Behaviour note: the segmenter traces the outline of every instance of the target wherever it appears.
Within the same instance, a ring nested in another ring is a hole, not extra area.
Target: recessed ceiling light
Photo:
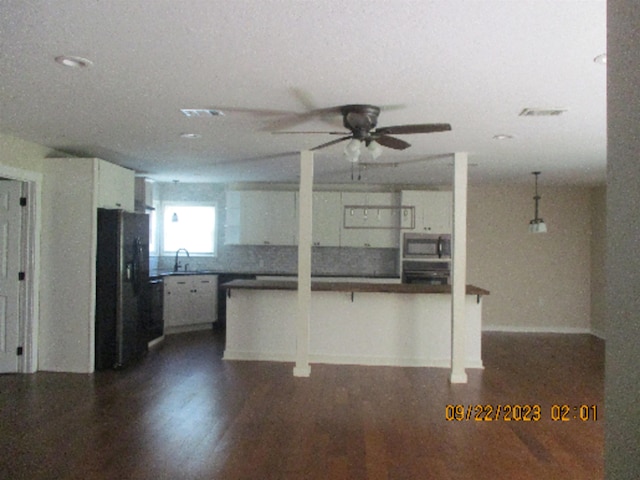
[[[179,136],[182,138],[189,139],[196,139],[201,138],[202,135],[201,134],[193,133],[183,133]]]
[[[62,55],[55,58],[56,62],[66,67],[75,68],[85,68],[93,65],[93,62],[85,58],[76,56],[70,56]]]
[[[513,139],[513,136],[508,134],[497,134],[493,136],[493,139],[498,140],[508,140]]]
[[[594,58],[594,62],[598,64],[606,65],[607,61],[607,54],[605,53],[599,55]]]

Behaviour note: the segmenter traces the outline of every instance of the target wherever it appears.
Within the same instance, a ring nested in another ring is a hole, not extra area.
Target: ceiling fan
[[[450,131],[452,125],[445,123],[419,124],[382,127],[376,128],[379,114],[381,108],[371,105],[354,104],[335,107],[336,113],[340,113],[343,117],[343,126],[351,132],[325,132],[313,131],[309,132],[295,131],[282,132],[282,131],[271,132],[277,134],[318,134],[341,135],[341,138],[327,142],[310,149],[317,150],[348,140],[350,141],[345,147],[344,152],[347,159],[353,162],[358,161],[362,144],[364,143],[371,153],[375,160],[382,152],[380,145],[397,150],[403,150],[411,146],[409,143],[392,135],[427,133]]]

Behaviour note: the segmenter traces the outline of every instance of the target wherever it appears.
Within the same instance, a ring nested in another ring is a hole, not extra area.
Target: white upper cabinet
[[[313,247],[399,248],[401,232],[452,233],[452,193],[447,191],[405,191],[401,193],[383,192],[349,192],[315,191],[313,195],[313,230],[312,235]],[[236,245],[271,245],[290,246],[297,245],[298,223],[297,192],[293,191],[227,191],[226,200],[225,244]]]
[[[287,191],[228,191],[226,196],[225,244],[254,245],[295,245],[297,229],[296,204],[295,192]]]
[[[131,170],[119,166],[102,160],[97,160],[98,176],[98,208],[121,209],[128,211],[134,211],[135,203],[134,199],[135,195],[135,173]]]
[[[340,246],[341,221],[341,196],[340,192],[313,192],[313,217],[312,236],[313,246],[330,247],[336,247]]]
[[[432,233],[436,234],[445,233],[451,233],[452,229],[452,192],[446,191],[402,191],[401,198],[401,203],[403,207],[414,207],[415,218],[412,226],[410,208],[403,208],[401,212],[402,219],[401,222],[403,231],[410,231],[418,233]]]
[[[390,248],[399,248],[399,232],[401,211],[396,207],[399,207],[399,195],[395,193],[371,192],[364,193],[358,192],[342,192],[342,213],[341,246],[353,247]]]

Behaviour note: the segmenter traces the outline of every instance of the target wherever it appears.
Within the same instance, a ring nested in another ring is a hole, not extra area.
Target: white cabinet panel
[[[415,228],[410,230],[409,216],[402,212],[402,224],[404,231],[413,231],[419,233],[451,233],[452,229],[452,193],[448,191],[403,191],[401,195],[401,202],[403,206],[415,206]]]
[[[217,319],[217,275],[175,275],[164,277],[164,283],[163,316],[165,327],[178,327],[208,323],[214,323]]]
[[[135,173],[131,170],[119,166],[102,160],[98,160],[98,207],[114,209],[122,209],[128,211],[134,211],[135,201]]]
[[[295,245],[297,227],[296,218],[296,203],[295,192],[279,191],[235,191],[226,193],[226,204],[225,244],[254,245]]]
[[[312,237],[314,246],[327,246],[336,247],[340,246],[341,216],[341,197],[340,192],[313,192],[313,218]]]

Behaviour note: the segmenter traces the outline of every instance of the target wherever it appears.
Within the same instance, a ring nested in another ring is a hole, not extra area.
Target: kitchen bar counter
[[[451,294],[451,285],[436,285],[414,284],[388,283],[350,282],[340,282],[312,281],[311,286],[312,291],[357,292],[384,293],[427,294]],[[221,285],[220,288],[229,289],[272,290],[297,290],[297,281],[291,280],[235,280]],[[473,285],[466,285],[466,295],[487,295],[491,292]]]
[[[449,369],[451,362],[451,286],[440,286],[415,284],[326,281],[312,281],[309,326],[309,358],[311,363],[441,367]],[[297,280],[253,280],[235,280],[222,284],[220,288],[227,291],[227,314],[225,360],[295,361],[296,347],[296,321],[299,316]],[[465,304],[465,332],[466,368],[482,368],[481,349],[482,298],[488,291],[472,285],[467,285]]]

